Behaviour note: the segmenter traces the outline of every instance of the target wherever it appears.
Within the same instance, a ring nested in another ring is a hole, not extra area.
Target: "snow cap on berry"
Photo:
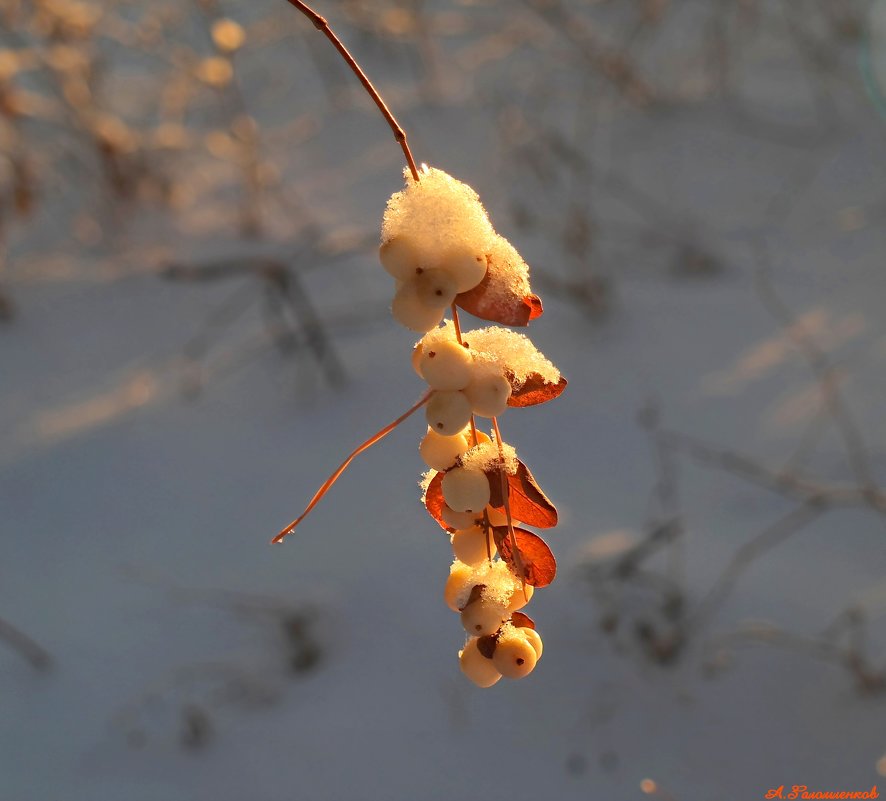
[[[465,468],[479,470],[486,473],[494,469],[499,469],[503,466],[508,474],[515,475],[518,468],[518,461],[515,448],[503,442],[500,453],[498,444],[490,441],[478,444],[462,454],[460,458],[461,465]]]
[[[539,374],[546,383],[556,384],[561,376],[559,369],[543,355],[525,335],[499,326],[489,327],[463,332],[462,338],[473,356],[475,370],[508,370],[513,376],[513,385],[518,389],[533,374]],[[444,342],[457,341],[452,320],[445,320],[443,324],[430,329],[419,342],[424,350]]]
[[[416,237],[423,253],[438,255],[454,247],[468,247],[484,254],[493,246],[496,235],[477,193],[470,187],[437,168],[424,168],[418,182],[405,171],[406,188],[391,197],[384,214],[381,233],[383,242],[387,242],[396,236]]]

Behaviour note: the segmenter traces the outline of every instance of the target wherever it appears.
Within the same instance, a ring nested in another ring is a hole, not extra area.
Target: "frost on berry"
[[[462,452],[459,462],[463,468],[478,470],[488,474],[492,471],[497,471],[503,468],[506,473],[513,475],[517,473],[519,464],[514,447],[505,443],[500,446],[488,440]],[[489,484],[500,483],[491,478]]]

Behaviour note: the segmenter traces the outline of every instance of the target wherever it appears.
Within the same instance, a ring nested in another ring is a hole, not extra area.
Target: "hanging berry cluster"
[[[502,439],[497,418],[508,408],[535,405],[559,396],[567,382],[527,337],[500,325],[462,332],[458,314],[460,308],[481,319],[509,326],[524,326],[543,312],[540,301],[530,290],[527,265],[512,246],[495,232],[475,191],[443,172],[423,166],[417,175],[406,174],[406,189],[391,196],[383,219],[380,261],[397,282],[391,310],[397,322],[424,335],[414,347],[412,365],[429,390],[413,408],[355,450],[315,495],[305,512],[274,539],[279,541],[294,529],[357,455],[386,435],[416,410],[424,406],[428,426],[418,451],[429,469],[422,478],[423,502],[430,516],[449,534],[454,557],[443,594],[448,607],[459,614],[468,638],[459,654],[461,669],[479,687],[490,687],[504,677],[515,679],[530,674],[542,654],[542,642],[531,619],[522,610],[537,588],[552,583],[557,564],[545,540],[524,527],[549,528],[557,525],[557,512],[515,450]],[[477,417],[491,421],[488,434],[477,423]]]

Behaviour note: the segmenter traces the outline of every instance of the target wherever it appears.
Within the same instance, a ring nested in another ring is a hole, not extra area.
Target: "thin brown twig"
[[[496,417],[492,417],[492,421],[501,464],[499,472],[501,483],[501,488],[509,536],[514,560],[521,583],[524,597],[528,600],[525,584],[525,573],[515,534],[509,498],[510,493],[505,470],[505,461],[503,447],[503,441]]]
[[[434,391],[429,391],[415,404],[408,410],[357,447],[332,474],[314,495],[302,514],[283,529],[271,540],[272,544],[281,543],[286,536],[292,533],[346,470],[355,457],[368,449],[386,436],[416,411],[428,402]]]
[[[340,54],[359,80],[378,108],[390,127],[404,154],[415,182],[420,180],[419,174],[404,131],[380,95],[357,62],[330,27],[326,19],[300,0],[285,0],[291,5],[307,16],[318,30],[326,36]]]

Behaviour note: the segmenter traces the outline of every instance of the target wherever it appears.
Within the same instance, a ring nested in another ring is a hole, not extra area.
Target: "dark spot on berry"
[[[439,290],[436,290],[434,294],[437,296],[442,296],[442,290],[438,289]]]
[[[480,631],[482,630],[482,624],[476,624],[475,626],[475,630]]]
[[[434,358],[436,354],[434,351],[429,351],[428,354],[428,358]]]
[[[522,658],[518,658],[516,661],[516,662],[518,666],[522,666],[523,665],[525,660]]]
[[[419,267],[416,267],[415,271],[418,276],[424,272],[423,268]]]
[[[436,426],[438,429],[442,429],[444,427],[442,423],[437,423]]]

